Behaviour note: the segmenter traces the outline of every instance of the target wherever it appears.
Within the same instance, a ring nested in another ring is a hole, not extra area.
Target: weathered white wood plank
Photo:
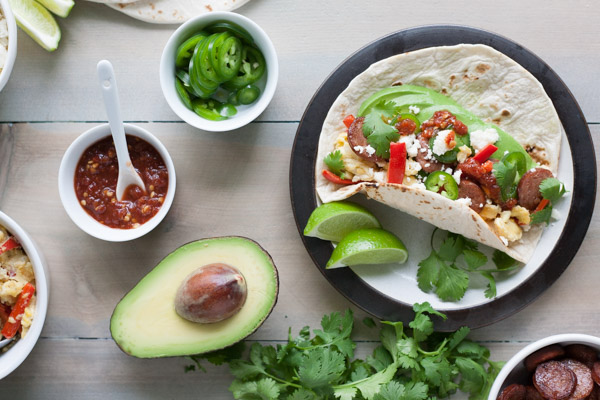
[[[486,2],[463,0],[450,2],[426,1],[408,8],[405,3],[380,0],[368,2],[329,1],[255,0],[236,10],[259,23],[271,37],[278,52],[280,63],[280,77],[278,89],[272,103],[260,119],[272,121],[298,121],[314,92],[335,67],[352,53],[373,40],[397,30],[418,25],[441,23],[465,24],[493,31],[516,41],[536,53],[556,70],[573,92],[580,103],[589,121],[600,122],[600,103],[595,82],[600,81],[600,43],[597,39],[600,35],[600,12],[595,4],[588,0],[577,0],[569,3],[532,0],[524,8],[522,1]],[[60,47],[55,53],[47,53],[23,33],[19,32],[18,56],[11,80],[0,95],[0,121],[98,121],[106,118],[101,102],[94,67],[100,59],[107,58],[114,64],[122,100],[123,116],[128,121],[168,121],[179,120],[166,104],[161,92],[158,77],[159,62],[163,47],[176,26],[158,26],[140,22],[102,5],[79,1],[69,17],[60,21],[63,37]]]

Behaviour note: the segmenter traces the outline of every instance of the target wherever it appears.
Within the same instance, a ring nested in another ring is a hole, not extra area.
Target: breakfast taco
[[[505,252],[519,261],[527,262],[532,255],[542,232],[552,213],[552,205],[564,192],[564,187],[556,178],[562,131],[558,115],[542,86],[530,73],[510,58],[485,45],[462,45],[430,48],[402,54],[377,62],[355,78],[337,98],[325,119],[320,137],[316,165],[316,188],[322,202],[341,200],[360,192],[371,198],[408,213],[445,230],[454,232]]]

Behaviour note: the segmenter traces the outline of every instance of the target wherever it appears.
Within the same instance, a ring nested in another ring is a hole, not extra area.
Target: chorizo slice
[[[600,400],[600,390],[597,385],[594,385],[594,386],[591,393],[587,398],[586,400]]]
[[[511,384],[502,390],[497,400],[526,400],[526,386],[519,384]]]
[[[421,166],[422,170],[429,173],[443,169],[443,164],[436,160],[431,151],[428,142],[421,135],[418,138],[420,144],[420,148],[417,152],[416,160]]]
[[[535,387],[544,398],[555,400],[566,400],[572,395],[575,389],[577,381],[575,373],[564,364],[558,361],[549,361],[538,365],[533,376],[533,383]]]
[[[590,395],[594,386],[594,382],[592,376],[590,368],[581,362],[573,359],[567,359],[560,362],[572,371],[576,376],[576,384],[575,388],[573,392],[569,398],[569,400],[582,400]]]
[[[374,153],[370,154],[366,151],[366,147],[369,145],[367,139],[364,135],[363,130],[364,117],[360,117],[355,119],[348,129],[348,142],[352,150],[360,157],[366,160],[374,163],[386,161],[384,159],[378,156]]]
[[[592,367],[591,369],[592,373],[592,377],[595,383],[599,385],[600,385],[600,361],[595,361],[597,362],[594,362]]]
[[[589,346],[581,344],[573,344],[565,347],[565,351],[567,356],[581,362],[591,368],[594,362],[598,360],[597,354],[598,352],[597,350]]]
[[[482,189],[475,183],[466,179],[461,179],[459,186],[458,198],[469,198],[471,201],[470,208],[474,210],[475,212],[480,213],[486,203],[486,198],[484,193]]]
[[[531,354],[525,358],[525,366],[528,371],[532,372],[536,369],[538,365],[544,362],[549,361],[553,359],[562,357],[565,355],[565,351],[563,347],[557,344],[555,344],[543,348]]]
[[[530,211],[534,211],[543,198],[539,188],[540,183],[545,179],[553,177],[552,172],[544,168],[536,168],[525,173],[520,180],[517,187],[518,201],[519,205],[526,208]]]
[[[538,391],[534,386],[530,385],[526,387],[526,396],[525,400],[544,400],[544,398]]]

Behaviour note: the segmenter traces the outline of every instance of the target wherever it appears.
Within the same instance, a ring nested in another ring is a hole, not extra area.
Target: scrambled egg
[[[14,307],[18,296],[27,282],[31,283],[35,286],[35,279],[32,265],[28,257],[24,252],[22,248],[17,248],[0,254],[0,304]],[[36,299],[35,294],[27,308],[26,308],[21,321],[22,328],[21,337],[25,337],[31,325],[35,310]],[[4,227],[0,226],[0,244],[5,242],[10,236]]]
[[[520,225],[528,225],[531,221],[529,211],[525,208],[518,205],[513,207],[511,211],[502,211],[498,205],[486,204],[480,213],[481,217],[488,221],[493,221],[493,229],[505,244],[521,239],[523,231]],[[514,219],[518,220],[516,223]]]

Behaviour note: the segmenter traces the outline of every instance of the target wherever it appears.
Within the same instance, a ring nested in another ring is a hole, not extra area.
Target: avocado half
[[[120,348],[127,354],[141,358],[150,358],[199,354],[225,348],[238,342],[250,335],[265,321],[276,303],[279,285],[278,273],[271,257],[259,244],[248,238],[232,236],[203,239],[186,244],[178,248],[167,256],[134,287],[117,305],[111,318],[110,328],[112,337]],[[191,322],[179,316],[174,309],[174,301],[177,290],[187,276],[199,267],[214,263],[224,263],[235,267],[245,276],[247,287],[247,298],[242,308],[234,315],[220,322],[205,324]]]

